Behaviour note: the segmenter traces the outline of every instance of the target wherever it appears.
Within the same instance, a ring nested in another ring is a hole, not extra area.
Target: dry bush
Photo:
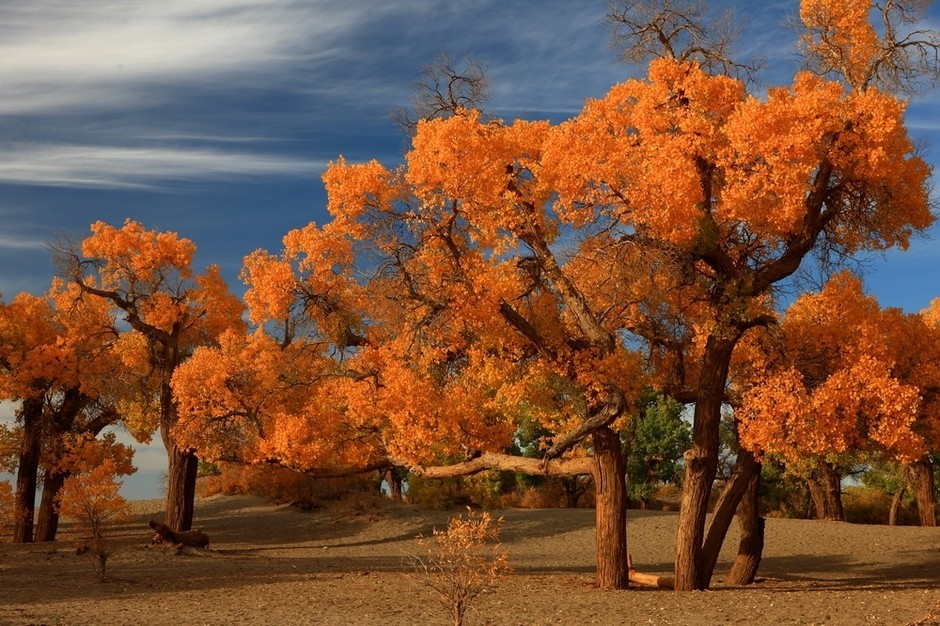
[[[411,555],[411,564],[426,584],[437,593],[441,602],[449,612],[456,626],[463,625],[467,611],[475,599],[484,591],[491,588],[509,571],[508,556],[499,543],[500,528],[503,522],[502,518],[494,520],[487,512],[477,514],[468,508],[466,519],[461,514],[451,519],[446,530],[434,529],[432,538],[419,537],[418,541],[424,551],[421,556]]]
[[[878,489],[863,487],[846,487],[842,493],[843,508],[846,521],[861,524],[887,524],[889,519],[892,496]],[[898,514],[897,524],[906,525],[916,525],[918,521],[916,510],[912,508],[902,506]]]
[[[409,503],[423,507],[441,510],[462,506],[476,506],[482,508],[506,508],[516,506],[519,498],[515,474],[509,472],[487,471],[470,476],[441,479],[422,478],[412,475],[408,476],[406,499]]]
[[[290,504],[303,508],[313,508],[357,494],[378,494],[378,479],[370,474],[345,478],[317,479],[285,468],[249,466],[234,464],[220,464],[220,473],[204,477],[198,482],[199,493],[205,496],[218,494],[231,495],[254,495],[266,498],[276,503]]]

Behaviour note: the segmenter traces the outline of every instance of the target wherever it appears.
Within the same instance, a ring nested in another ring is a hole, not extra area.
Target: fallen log
[[[197,530],[192,530],[180,532],[175,531],[165,524],[151,519],[149,523],[150,528],[154,530],[155,535],[154,539],[156,544],[157,539],[170,544],[201,548],[207,548],[209,544],[209,537],[204,532]]]
[[[628,580],[633,583],[646,586],[651,586],[671,589],[675,589],[675,581],[673,577],[660,576],[638,572],[633,566],[632,555],[628,555]]]

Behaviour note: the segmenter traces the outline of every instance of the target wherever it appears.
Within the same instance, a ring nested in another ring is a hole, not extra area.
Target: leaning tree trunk
[[[738,454],[730,480],[716,503],[703,546],[702,557],[701,578],[698,585],[702,588],[708,588],[716,565],[721,548],[730,525],[741,502],[748,492],[749,487],[755,476],[759,477],[760,465],[750,451],[742,449]]]
[[[603,589],[625,589],[628,585],[628,569],[626,523],[626,493],[625,470],[619,434],[605,426],[591,434],[594,451],[594,479],[596,499],[596,538],[597,585]]]
[[[43,400],[41,396],[37,398],[28,398],[24,400],[21,409],[23,435],[18,463],[16,490],[14,501],[14,524],[13,543],[31,543],[34,538],[33,533],[39,464],[42,445],[42,428]]]
[[[738,553],[729,573],[725,579],[725,584],[732,585],[748,585],[754,583],[762,556],[764,541],[765,519],[759,515],[759,501],[760,471],[759,470],[752,475],[738,510],[738,517],[741,534],[739,542]]]
[[[890,506],[888,524],[890,526],[896,526],[899,512],[907,487],[902,485],[897,490],[892,497],[892,501]]]
[[[905,469],[913,488],[917,503],[920,525],[932,527],[937,526],[937,518],[936,513],[937,509],[936,490],[932,464],[928,456],[923,458]]]
[[[825,520],[827,515],[826,499],[824,494],[824,490],[821,484],[821,480],[815,476],[811,476],[807,481],[808,487],[816,514],[817,520]]]
[[[712,485],[717,472],[719,445],[719,432],[722,403],[735,339],[712,335],[707,339],[698,386],[698,394],[694,415],[692,448],[685,453],[685,473],[676,543],[675,576],[675,590],[686,591],[706,588],[701,584],[704,577],[702,546],[705,532],[705,522]]]
[[[55,540],[59,521],[59,516],[56,502],[65,481],[69,474],[65,472],[47,472],[43,482],[43,491],[36,523],[35,542],[49,542]]]

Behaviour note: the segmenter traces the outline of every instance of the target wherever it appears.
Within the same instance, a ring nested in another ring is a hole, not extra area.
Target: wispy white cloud
[[[158,188],[161,183],[233,178],[237,177],[270,175],[311,176],[324,167],[325,163],[267,154],[210,150],[157,148],[128,148],[88,145],[83,146],[26,144],[21,146],[14,146],[0,154],[0,182],[55,186],[110,188]]]
[[[5,234],[0,234],[0,250],[43,250],[45,245],[45,241],[38,239],[26,237],[18,237]]]
[[[222,81],[234,74],[260,73],[289,62],[331,55],[345,31],[361,20],[366,7],[336,2],[294,2],[287,0],[128,0],[99,0],[83,2],[37,0],[26,3],[7,1],[0,4],[6,25],[0,29],[0,82],[5,86],[0,95],[0,113],[27,113],[78,108],[125,107],[161,97],[159,89],[183,84]]]

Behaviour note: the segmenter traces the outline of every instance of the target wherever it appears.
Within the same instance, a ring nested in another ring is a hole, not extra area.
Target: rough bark
[[[712,336],[707,339],[698,388],[698,395],[694,415],[692,448],[685,453],[685,474],[676,542],[675,577],[675,587],[677,591],[687,591],[704,588],[700,585],[703,578],[703,544],[707,511],[712,485],[717,472],[721,410],[731,357],[736,338]]]
[[[195,487],[198,469],[198,460],[194,453],[190,451],[182,450],[174,445],[168,451],[169,458],[165,523],[176,531],[186,531],[191,528],[194,513]]]
[[[593,433],[592,440],[594,451],[594,477],[596,500],[596,551],[597,585],[603,589],[625,589],[628,585],[628,566],[626,524],[626,492],[625,469],[619,434],[609,428],[605,427]]]
[[[69,474],[65,472],[47,472],[43,481],[43,491],[36,523],[35,536],[35,542],[49,542],[55,540],[59,522],[59,514],[55,504],[64,483]]]
[[[16,489],[14,500],[14,524],[13,543],[30,543],[35,539],[33,535],[38,473],[42,442],[42,431],[43,401],[41,396],[37,398],[28,398],[24,400],[20,412],[22,420],[23,434],[18,462]]]
[[[826,509],[825,515],[825,519],[833,521],[845,521],[844,511],[842,503],[842,498],[841,485],[842,477],[833,465],[827,462],[821,462],[820,467],[824,488],[825,505]]]
[[[588,457],[565,459],[545,460],[495,453],[484,452],[478,457],[459,463],[443,466],[410,466],[413,474],[426,478],[449,478],[470,475],[489,470],[507,471],[544,476],[574,476],[594,473],[594,460]],[[404,460],[395,459],[394,463],[406,464]]]
[[[925,457],[906,468],[906,473],[914,491],[918,508],[919,522],[921,526],[933,527],[937,525],[937,511],[936,488],[932,464],[929,457]]]
[[[758,467],[758,471],[752,474],[748,483],[737,514],[741,536],[736,557],[724,582],[729,585],[748,585],[754,583],[762,556],[764,541],[765,519],[759,515],[759,500],[760,472]]]
[[[807,482],[808,487],[816,514],[816,518],[819,520],[826,520],[826,499],[824,495],[824,491],[818,479],[812,476]]]
[[[751,452],[743,449],[739,451],[731,477],[716,504],[708,528],[702,551],[702,557],[701,578],[698,585],[702,588],[708,588],[717,562],[720,551],[728,530],[743,498],[746,494],[755,476],[759,476],[760,466]]]
[[[893,495],[889,513],[889,517],[888,522],[889,526],[893,526],[897,525],[897,519],[902,501],[907,489],[906,486],[900,486]]]

